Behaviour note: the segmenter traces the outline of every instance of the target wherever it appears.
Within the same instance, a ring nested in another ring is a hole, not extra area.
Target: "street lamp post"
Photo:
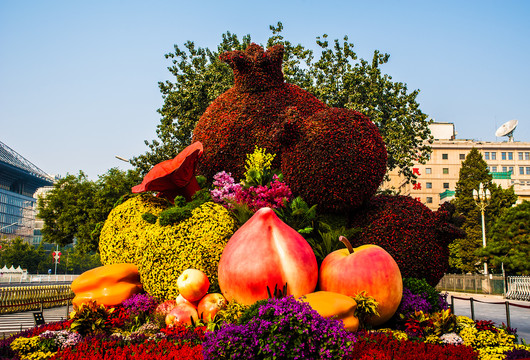
[[[477,206],[481,209],[482,225],[483,249],[486,247],[485,222],[485,210],[488,205],[491,198],[491,194],[489,189],[485,189],[484,183],[480,183],[478,191],[475,189],[473,189],[473,196]],[[487,263],[485,260],[484,265],[484,274],[487,275],[488,273]]]

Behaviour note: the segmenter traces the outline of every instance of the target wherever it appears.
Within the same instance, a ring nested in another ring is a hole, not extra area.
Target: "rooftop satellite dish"
[[[505,123],[499,127],[495,133],[496,138],[497,137],[508,136],[509,138],[509,142],[513,142],[513,133],[518,124],[518,120],[514,119]]]

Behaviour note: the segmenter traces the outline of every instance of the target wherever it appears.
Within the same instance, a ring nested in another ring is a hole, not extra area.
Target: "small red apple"
[[[210,285],[209,279],[205,273],[199,270],[195,269],[185,269],[182,273],[177,280],[177,286],[180,293],[187,300],[191,302],[199,301],[203,296],[207,294],[208,289]]]
[[[241,304],[250,305],[259,300],[268,298],[267,288],[272,292],[276,289],[281,289],[287,284],[286,295],[292,295],[298,297],[314,291],[318,280],[318,267],[315,255],[312,249],[305,239],[295,230],[282,221],[271,208],[266,207],[259,210],[241,227],[231,237],[224,249],[218,267],[218,278],[221,291],[228,301],[235,300]]]
[[[355,296],[364,290],[368,295],[374,297],[379,304],[377,309],[380,316],[370,318],[369,323],[373,325],[379,325],[384,323],[392,317],[401,302],[403,285],[400,269],[394,259],[382,248],[376,245],[364,245],[354,249],[345,237],[341,236],[339,240],[345,243],[348,248],[334,251],[326,256],[321,265],[319,276],[319,285],[321,290],[340,293],[350,296]]]
[[[158,305],[155,309],[155,313],[161,315],[166,316],[173,308],[177,306],[177,304],[175,300],[166,300]]]
[[[192,319],[197,322],[198,318],[197,310],[190,305],[184,304],[180,304],[175,307],[166,315],[165,322],[168,327],[171,327],[177,324],[192,325]]]
[[[204,296],[200,301],[197,308],[200,319],[201,318],[204,320],[209,321],[213,320],[218,311],[222,309],[226,306],[226,299],[222,294],[218,293],[211,293]]]
[[[191,302],[186,299],[182,294],[179,294],[176,299],[176,304],[187,304],[197,309],[198,303],[199,302]]]

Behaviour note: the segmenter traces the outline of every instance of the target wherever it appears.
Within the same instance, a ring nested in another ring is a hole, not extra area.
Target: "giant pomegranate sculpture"
[[[303,118],[310,116],[326,107],[322,102],[306,91],[294,85],[284,82],[282,67],[284,50],[283,45],[276,45],[265,51],[260,45],[252,44],[244,51],[233,51],[222,54],[220,60],[230,65],[234,72],[235,85],[213,101],[199,120],[194,130],[193,141],[200,141],[205,149],[198,167],[198,172],[210,179],[219,171],[230,172],[235,179],[241,178],[244,172],[245,156],[253,152],[255,146],[267,149],[271,153],[277,154],[272,168],[280,168],[281,157],[279,144],[271,135],[277,125],[283,120],[282,116],[288,107],[295,106]]]

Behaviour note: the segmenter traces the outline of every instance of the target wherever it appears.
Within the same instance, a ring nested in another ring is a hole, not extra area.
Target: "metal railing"
[[[451,311],[454,315],[455,310],[454,301],[456,299],[460,300],[469,301],[470,305],[471,319],[475,322],[475,315],[474,304],[475,302],[491,305],[505,305],[506,317],[507,321],[506,323],[508,327],[511,327],[510,306],[512,306],[526,309],[530,309],[530,306],[512,303],[508,301],[499,302],[483,301],[472,298],[474,297],[467,298],[459,297],[451,295],[449,301]]]
[[[516,276],[512,277],[508,277],[506,283],[507,285],[506,298],[510,299],[519,300],[523,300],[530,301],[530,276]]]
[[[444,291],[450,291],[474,293],[491,294],[504,295],[504,279],[502,275],[492,275],[492,274],[485,276],[481,274],[445,274],[436,287],[437,290]]]
[[[20,274],[9,274],[5,273],[0,276],[0,284],[23,284],[27,283],[30,284],[34,283],[55,282],[71,282],[80,275],[42,275]]]
[[[67,305],[74,296],[69,284],[64,285],[48,285],[26,286],[6,287],[0,288],[0,314],[18,312]]]

